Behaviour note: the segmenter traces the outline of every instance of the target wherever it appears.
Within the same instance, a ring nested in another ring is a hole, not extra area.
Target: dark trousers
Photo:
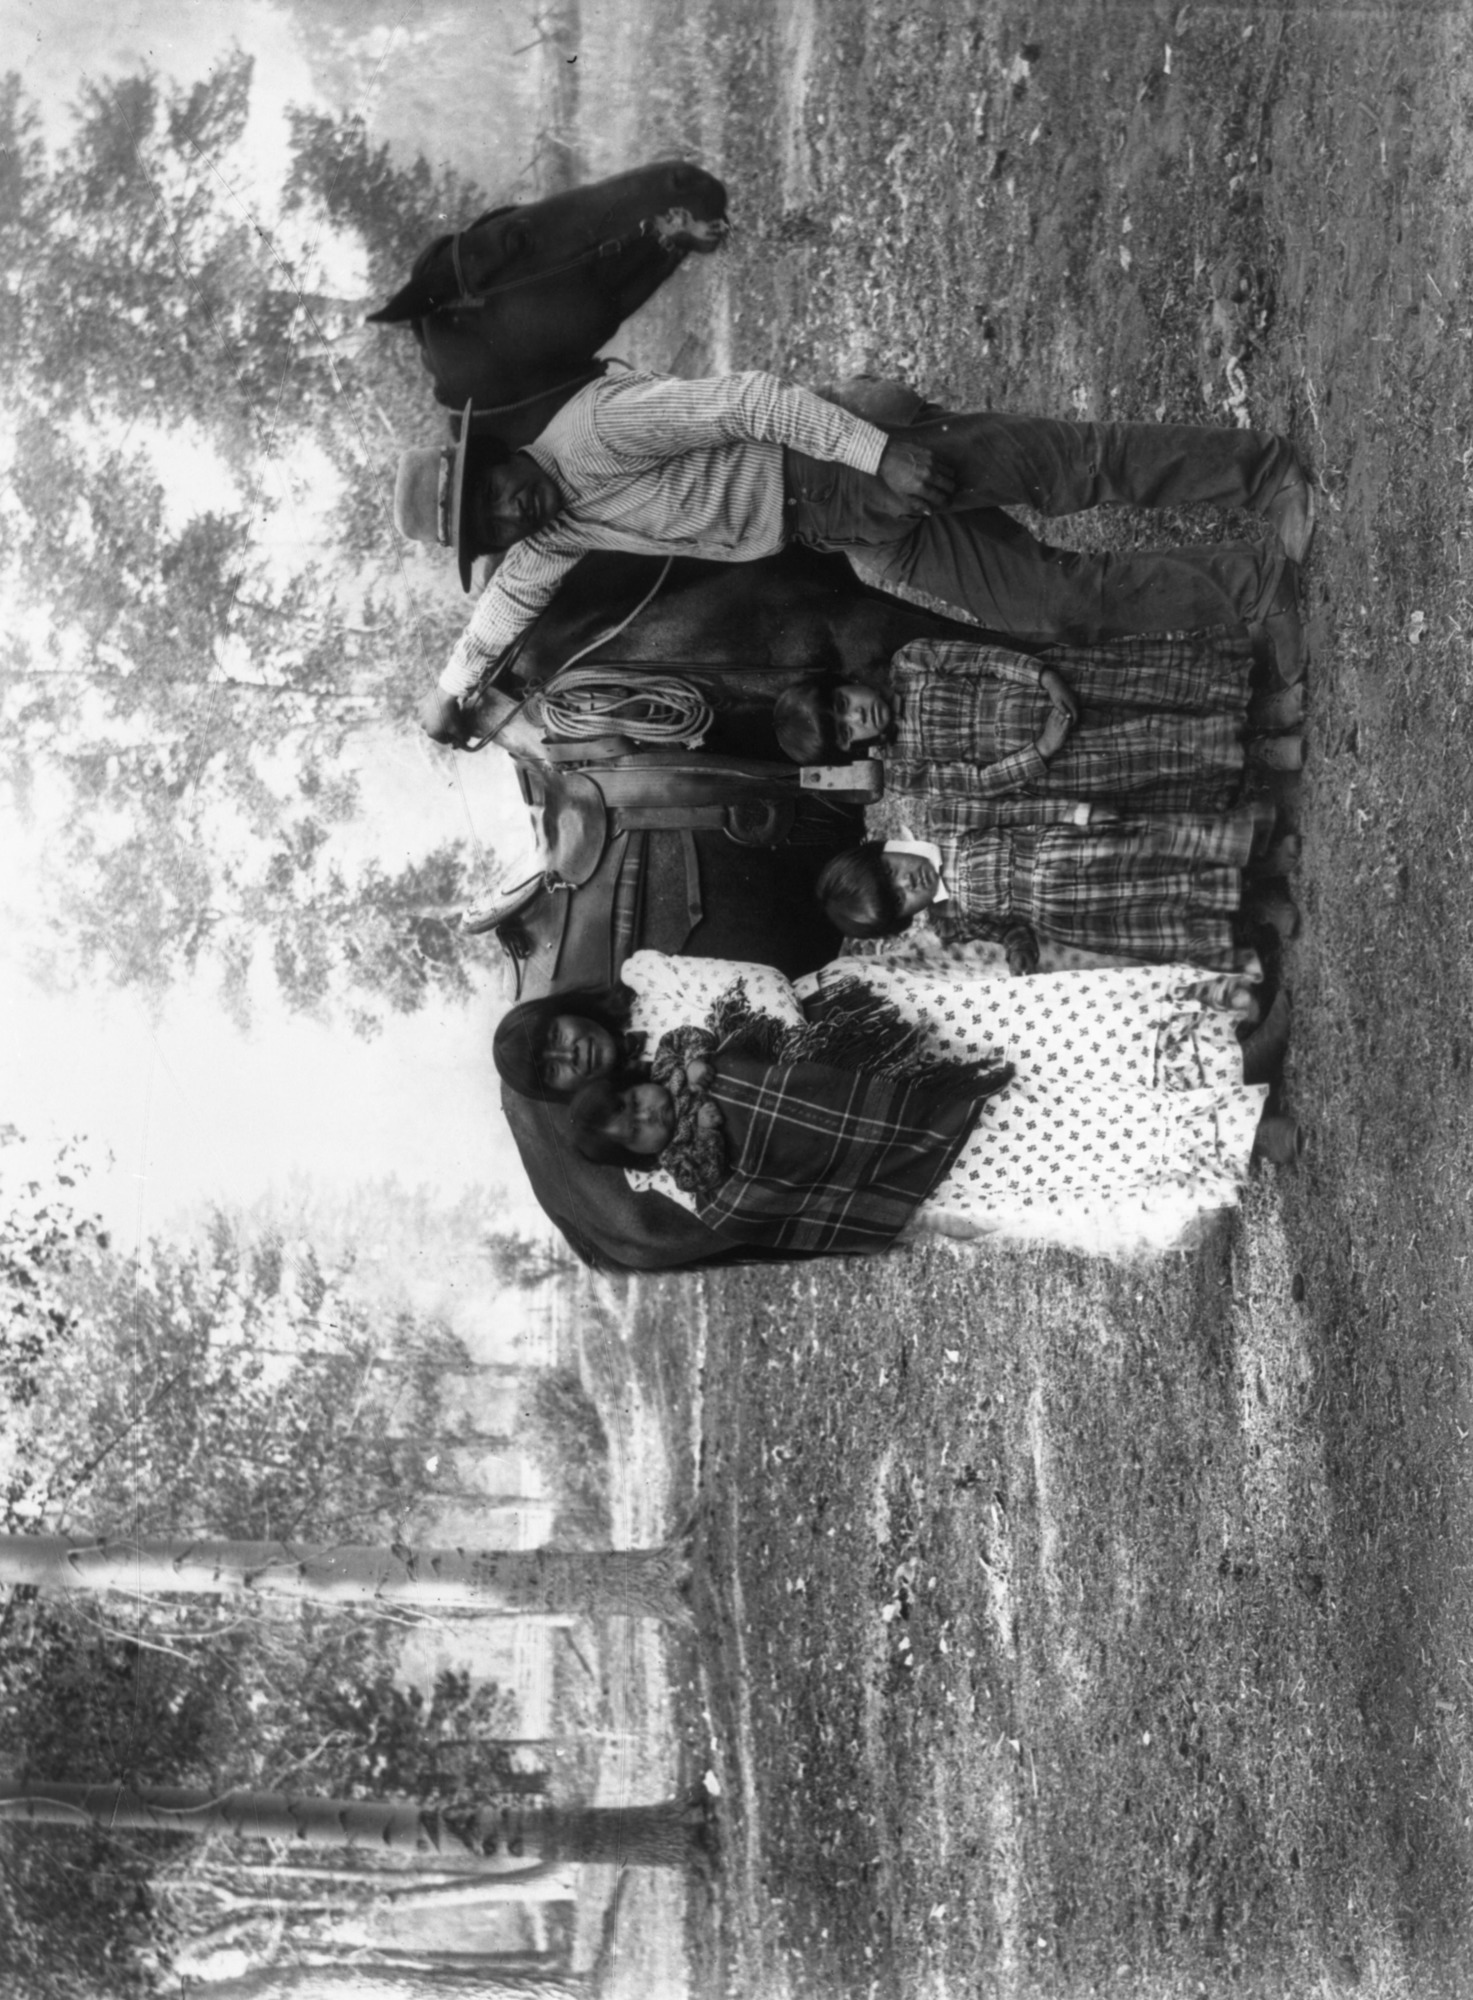
[[[912,513],[876,478],[790,451],[785,454],[790,532],[795,540],[848,555],[865,580],[958,607],[989,628],[1025,637],[1072,640],[1257,621],[1266,615],[1283,571],[1277,545],[1235,542],[1086,555],[1041,543],[999,508],[1022,503],[1054,516],[1105,503],[1163,506],[1196,503],[1261,507],[1271,498],[1293,458],[1286,441],[1259,433],[1202,427],[1135,424],[1081,424],[1001,413],[961,416],[939,413],[909,426],[886,425],[894,436],[926,445],[956,470],[960,489],[943,513]]]

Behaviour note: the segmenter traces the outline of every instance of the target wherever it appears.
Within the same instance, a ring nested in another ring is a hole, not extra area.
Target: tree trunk
[[[478,1551],[349,1545],[297,1548],[285,1543],[88,1537],[0,1536],[0,1582],[77,1590],[277,1596],[340,1604],[471,1610],[489,1614],[551,1617],[624,1615],[689,1622],[684,1593],[689,1561],[682,1546],[606,1551]]]
[[[377,1969],[370,1963],[355,1966],[270,1968],[201,1989],[207,2000],[441,2000],[447,1992],[476,1996],[476,2000],[588,2000],[589,1983],[575,1975],[499,1975],[440,1971],[401,1972]]]
[[[0,1820],[72,1825],[92,1819],[115,1831],[148,1831],[294,1842],[315,1847],[360,1847],[419,1854],[472,1856],[490,1873],[507,1873],[534,1863],[602,1863],[682,1868],[703,1859],[708,1845],[708,1811],[701,1799],[612,1808],[569,1808],[509,1799],[487,1806],[440,1810],[405,1801],[365,1801],[282,1793],[235,1791],[222,1794],[179,1787],[132,1788],[112,1783],[94,1785],[30,1781],[0,1785]]]

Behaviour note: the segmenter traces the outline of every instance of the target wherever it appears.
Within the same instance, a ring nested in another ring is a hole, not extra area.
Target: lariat
[[[693,686],[677,677],[642,676],[637,684],[628,683],[606,668],[592,667],[564,670],[539,700],[548,733],[565,740],[581,740],[616,734],[641,742],[699,748],[714,720],[713,708]]]

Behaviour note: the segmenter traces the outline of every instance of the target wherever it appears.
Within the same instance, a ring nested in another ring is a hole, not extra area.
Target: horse
[[[843,559],[792,547],[773,557],[738,565],[598,553],[584,557],[496,675],[475,723],[486,740],[512,741],[525,798],[543,810],[548,839],[565,865],[498,929],[514,960],[519,997],[615,980],[627,952],[642,947],[774,964],[794,977],[831,959],[841,944],[811,895],[814,876],[829,855],[863,837],[862,808],[854,801],[797,787],[793,819],[776,840],[750,842],[741,824],[619,830],[602,801],[588,797],[600,773],[592,766],[576,774],[551,760],[526,717],[570,661],[616,669],[620,679],[671,673],[699,688],[714,712],[706,748],[680,759],[684,770],[710,765],[712,796],[720,806],[723,772],[733,773],[732,804],[741,807],[751,771],[779,763],[771,707],[781,689],[817,670],[876,682],[895,650],[918,637],[983,636],[963,625],[862,585]],[[564,1106],[532,1102],[506,1090],[502,1103],[538,1201],[582,1258],[614,1268],[655,1269],[731,1260],[720,1239],[679,1205],[657,1194],[634,1194],[621,1170],[585,1162],[571,1147]]]
[[[693,251],[704,255],[718,247],[726,233],[726,190],[719,180],[691,162],[665,160],[537,201],[488,210],[458,232],[435,238],[417,258],[409,279],[369,321],[411,325],[439,402],[457,413],[474,404],[476,422],[518,449],[537,435],[565,399],[605,370],[593,356]]]

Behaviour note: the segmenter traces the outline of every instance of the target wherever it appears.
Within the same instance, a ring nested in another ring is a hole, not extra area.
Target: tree
[[[0,1784],[0,1819],[35,1825],[83,1826],[94,1820],[114,1830],[269,1841],[320,1848],[370,1848],[410,1854],[471,1858],[490,1873],[514,1873],[531,1862],[686,1867],[702,1860],[709,1851],[710,1814],[703,1798],[618,1807],[573,1807],[513,1798],[447,1814],[404,1800],[376,1801],[237,1791],[219,1794],[182,1787],[134,1788],[114,1783],[70,1784],[33,1780]]]
[[[49,1358],[75,1329],[70,1282],[80,1260],[107,1249],[107,1238],[97,1219],[78,1206],[77,1193],[84,1176],[74,1146],[64,1144],[54,1164],[43,1176],[26,1157],[23,1139],[14,1126],[0,1125],[0,1282],[3,1312],[0,1328],[0,1475],[4,1483],[4,1524],[34,1518],[42,1508],[37,1465],[24,1446],[27,1415],[41,1395]]]
[[[0,244],[13,253],[5,296],[11,370],[0,399],[16,440],[0,481],[0,579],[17,608],[0,648],[0,769],[22,805],[42,795],[40,772],[62,784],[43,847],[53,920],[42,969],[60,984],[99,975],[158,999],[169,984],[212,966],[231,1012],[244,1019],[257,973],[270,971],[289,1005],[318,1014],[337,1008],[363,1033],[391,1012],[472,990],[467,944],[458,923],[468,851],[449,847],[405,865],[343,860],[338,830],[358,812],[356,761],[365,729],[409,716],[426,670],[447,649],[459,615],[406,582],[387,505],[397,440],[421,432],[430,409],[411,341],[379,338],[344,356],[341,335],[368,300],[331,300],[307,262],[284,247],[277,214],[244,210],[224,170],[249,111],[251,64],[238,55],[191,89],[166,88],[150,71],[85,87],[68,146],[49,156],[33,110],[13,82],[0,96]],[[424,208],[449,192],[423,164],[396,176],[385,161],[359,225],[424,240],[439,224]],[[219,455],[211,498],[186,515],[158,472],[149,429]],[[311,556],[284,556],[280,517],[306,500],[329,505],[326,529]]]
[[[150,1242],[136,1259],[98,1250],[71,1273],[66,1294],[72,1332],[55,1350],[34,1400],[18,1419],[18,1450],[30,1465],[37,1506],[54,1520],[130,1520],[142,1534],[212,1527],[227,1535],[255,1539],[294,1534],[310,1523],[325,1537],[354,1531],[375,1520],[393,1534],[404,1529],[421,1474],[426,1411],[438,1403],[433,1340],[421,1357],[414,1327],[394,1311],[381,1325],[368,1306],[347,1300],[310,1257],[288,1264],[271,1239],[251,1241],[218,1216],[205,1243],[181,1248]]]
[[[589,2000],[589,1983],[572,1975],[498,1975],[484,1971],[455,1974],[442,1969],[414,1971],[384,1969],[371,1963],[348,1966],[304,1966],[262,1969],[235,1980],[213,1984],[207,1989],[210,2000],[341,2000],[424,2000],[443,2000],[446,1994],[473,1994],[476,2000]]]
[[[0,1537],[0,1581],[40,1588],[310,1599],[317,1603],[376,1608],[456,1609],[515,1616],[647,1616],[686,1623],[689,1616],[682,1592],[688,1562],[682,1549],[481,1551],[340,1544],[314,1548],[267,1542],[26,1535]]]

